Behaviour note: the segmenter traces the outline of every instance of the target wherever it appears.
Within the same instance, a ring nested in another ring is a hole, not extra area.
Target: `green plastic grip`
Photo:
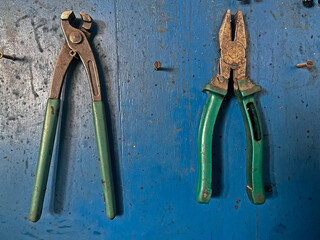
[[[212,184],[212,142],[214,126],[216,121],[217,116],[223,100],[227,92],[226,90],[220,89],[215,88],[208,84],[204,87],[203,91],[208,93],[208,97],[202,114],[199,128],[198,139],[198,178],[196,192],[196,201],[199,203],[206,204],[210,201],[212,193],[211,182]]]
[[[92,108],[93,106],[93,114],[95,129],[96,139],[100,165],[101,180],[103,189],[104,199],[105,204],[106,214],[109,219],[113,219],[116,214],[116,209],[114,189],[112,170],[110,152],[105,115],[104,107],[103,102],[99,101],[93,101]]]
[[[60,99],[48,99],[46,108],[45,119],[43,124],[43,128],[39,152],[38,157],[37,169],[36,170],[34,184],[29,215],[29,219],[33,222],[37,222],[40,218],[42,211],[48,176],[52,154],[58,119],[60,104]]]
[[[240,106],[246,131],[247,150],[246,159],[246,174],[247,184],[246,189],[249,200],[254,204],[258,205],[265,203],[265,197],[262,172],[263,156],[263,136],[260,117],[253,95],[261,90],[262,87],[252,84],[248,78],[238,81],[239,89],[235,90],[235,94]],[[212,184],[212,140],[214,127],[221,104],[227,92],[227,91],[209,84],[205,86],[204,91],[208,93],[208,98],[202,114],[199,130],[198,139],[198,178],[196,192],[196,201],[205,204],[209,203],[212,193],[211,182]]]
[[[261,90],[261,86],[254,85],[253,87],[245,91],[235,90],[235,95],[238,101],[241,110],[246,131],[247,150],[246,159],[246,174],[247,184],[246,189],[249,200],[254,204],[258,205],[265,203],[265,196],[263,180],[263,174],[262,170],[263,166],[263,136],[260,117],[258,109],[255,102],[253,94]],[[248,86],[250,79],[244,79],[237,82],[240,90],[244,86]]]

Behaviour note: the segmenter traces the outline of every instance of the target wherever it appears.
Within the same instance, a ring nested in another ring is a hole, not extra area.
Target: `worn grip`
[[[34,184],[29,215],[29,219],[33,222],[37,222],[40,218],[42,211],[43,203],[45,194],[49,171],[52,154],[58,119],[60,103],[60,99],[48,99],[46,109],[45,117],[44,121],[39,153],[38,156],[38,161],[35,176]]]
[[[116,214],[116,209],[114,189],[112,170],[110,152],[105,115],[104,107],[103,102],[99,101],[93,101],[93,113],[95,129],[96,139],[100,165],[101,180],[102,184],[104,197],[106,212],[106,214],[109,219],[113,219]]]
[[[238,101],[241,110],[246,131],[246,139],[247,143],[246,152],[246,174],[247,184],[246,189],[249,200],[254,204],[258,205],[265,203],[265,195],[263,181],[263,175],[262,171],[263,161],[263,136],[260,117],[253,94],[261,90],[261,86],[254,85],[247,79],[243,79],[238,82],[240,90],[235,90],[235,95]],[[247,87],[249,84],[254,86],[251,89],[241,90],[242,86]]]
[[[205,105],[201,118],[199,129],[198,138],[198,178],[196,192],[196,201],[199,203],[205,204],[209,203],[212,193],[212,189],[211,185],[212,181],[212,143],[213,133],[214,127],[218,113],[225,95],[227,91],[218,92],[211,89],[210,85],[204,88],[204,91],[208,93],[208,98]]]

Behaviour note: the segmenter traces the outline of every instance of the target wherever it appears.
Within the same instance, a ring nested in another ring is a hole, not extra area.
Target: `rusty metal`
[[[1,50],[0,53],[0,59],[4,58],[9,59],[15,61],[16,60],[16,56],[14,55],[8,55],[4,54]]]
[[[159,61],[155,61],[154,63],[154,67],[155,71],[158,71],[161,67],[161,62]]]
[[[305,68],[305,67],[309,69],[313,67],[313,61],[309,60],[308,61],[304,63],[300,63],[295,66],[298,68]]]
[[[84,21],[82,25],[81,30],[73,27],[71,24],[75,17],[74,13],[71,11],[66,11],[61,16],[61,23],[64,34],[66,40],[62,48],[58,57],[53,77],[51,90],[50,94],[50,98],[57,99],[60,97],[63,81],[67,70],[73,58],[79,57],[84,65],[89,79],[91,94],[93,101],[101,101],[101,97],[100,82],[96,62],[89,43],[88,40],[91,34],[90,29],[92,25],[92,21],[91,17],[87,14],[83,12],[80,13],[81,17]]]
[[[241,11],[237,11],[234,17],[234,24],[232,24],[231,12],[228,10],[224,18],[219,31],[219,37],[218,50],[220,54],[219,68],[219,72],[218,77],[221,76],[225,79],[230,79],[230,71],[233,70],[233,80],[235,84],[235,88],[238,89],[237,81],[245,78],[246,70],[246,45],[247,47],[245,26],[244,24],[243,15]],[[234,41],[232,38],[232,25],[234,25],[235,32]]]
[[[77,44],[81,42],[82,40],[82,35],[77,32],[71,32],[69,36],[70,41],[73,43]]]

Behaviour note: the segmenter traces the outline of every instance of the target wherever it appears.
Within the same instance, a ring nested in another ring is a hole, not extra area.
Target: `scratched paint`
[[[318,207],[320,187],[317,183],[319,172],[319,105],[318,56],[320,51],[319,6],[307,9],[298,1],[234,1],[145,1],[90,1],[68,0],[61,3],[47,0],[39,1],[6,0],[0,11],[0,49],[9,54],[16,54],[20,61],[0,60],[0,223],[0,234],[3,239],[211,239],[318,239],[320,235],[318,226],[320,211]],[[217,35],[222,18],[228,7],[233,13],[240,8],[243,12],[248,32],[248,74],[255,83],[263,87],[262,93],[256,96],[262,117],[263,130],[266,144],[264,177],[268,201],[262,206],[253,206],[247,198],[245,191],[245,133],[240,111],[236,99],[229,94],[223,104],[214,132],[213,187],[213,198],[208,206],[197,204],[194,199],[197,171],[197,137],[199,120],[207,97],[200,90],[216,74],[218,54],[216,50]],[[35,224],[27,220],[45,108],[55,63],[64,39],[59,23],[60,13],[73,8],[78,17],[80,9],[90,14],[95,21],[92,44],[101,77],[101,86],[109,123],[117,197],[118,216],[111,222],[105,216],[91,106],[89,84],[83,67],[78,63],[71,67],[72,73],[66,78],[54,152],[42,218]],[[315,66],[309,70],[296,68],[295,64],[311,59]],[[154,61],[160,61],[162,70],[154,71]]]

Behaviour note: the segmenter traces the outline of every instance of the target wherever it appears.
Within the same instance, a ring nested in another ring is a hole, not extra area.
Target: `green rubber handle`
[[[99,101],[93,101],[93,113],[95,129],[96,139],[100,165],[101,180],[103,189],[104,199],[105,204],[106,214],[109,219],[113,219],[116,214],[116,209],[114,189],[112,170],[110,152],[105,115],[104,107],[103,102]]]
[[[52,154],[58,119],[60,103],[60,99],[48,99],[46,109],[45,117],[44,121],[39,153],[38,156],[38,160],[34,183],[30,209],[29,214],[29,218],[31,222],[36,222],[40,219],[42,211],[48,176]]]
[[[227,92],[226,90],[220,89],[215,88],[208,84],[204,87],[203,91],[208,93],[208,98],[205,105],[201,118],[199,129],[198,138],[198,178],[195,197],[197,202],[204,204],[208,204],[211,198],[212,192],[211,184],[212,182],[212,142],[214,126],[216,121],[217,116],[223,100]]]
[[[239,90],[235,90],[235,95],[238,101],[241,110],[246,131],[246,139],[247,143],[246,156],[246,174],[247,184],[246,189],[249,200],[254,204],[258,205],[265,203],[265,194],[264,189],[262,168],[263,162],[263,136],[260,117],[253,94],[261,90],[261,86],[254,85],[251,89],[244,91]],[[239,81],[238,82],[241,90],[241,86],[248,85],[249,79],[244,79]]]

